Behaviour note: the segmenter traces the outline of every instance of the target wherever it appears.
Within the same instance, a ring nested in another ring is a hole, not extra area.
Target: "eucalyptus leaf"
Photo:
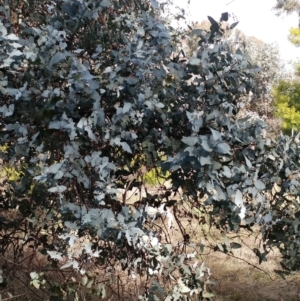
[[[192,65],[198,65],[202,62],[201,61],[199,58],[193,57],[191,59],[190,57],[189,64]]]
[[[102,0],[100,4],[100,6],[104,7],[108,8],[107,7],[111,6],[112,3],[108,0]]]
[[[208,16],[207,17],[208,19],[212,25],[214,24],[218,24],[217,23],[212,17]]]
[[[210,129],[212,133],[214,140],[217,141],[221,138],[221,134],[217,131],[212,129]]]
[[[240,22],[234,22],[234,23],[230,25],[230,29],[234,29],[238,24]]]
[[[88,281],[88,278],[85,274],[82,278],[82,284],[85,286],[86,285]]]
[[[157,0],[150,0],[151,4],[153,8],[158,9],[159,8],[159,4]]]
[[[37,279],[35,279],[31,281],[32,285],[37,289],[41,288],[40,287],[40,281]]]
[[[238,243],[234,242],[232,242],[231,244],[230,242],[230,247],[233,249],[238,249],[242,247],[242,245]]]
[[[198,141],[198,138],[196,137],[184,137],[183,139],[182,137],[182,142],[190,146],[194,146]]]
[[[211,299],[215,297],[216,296],[212,293],[208,292],[203,292],[202,294],[203,298],[206,298]]]
[[[64,192],[67,188],[66,186],[62,185],[54,187],[48,189],[48,191],[52,193],[56,193],[56,192],[60,193]]]
[[[2,24],[0,22],[0,31],[2,35],[3,36],[7,35],[7,31],[6,27]]]
[[[65,55],[63,53],[59,52],[58,52],[51,58],[50,63],[50,65],[52,65],[56,64],[65,59]]]
[[[32,280],[40,278],[39,277],[39,276],[36,272],[32,272],[31,271],[30,276]]]
[[[246,165],[250,168],[252,168],[252,165],[249,159],[245,156]]]
[[[229,17],[229,16],[228,12],[223,13],[221,14],[221,18],[220,21],[224,21],[227,22]]]
[[[266,187],[264,183],[260,180],[256,180],[254,184],[255,184],[255,187],[259,190],[264,190]]]

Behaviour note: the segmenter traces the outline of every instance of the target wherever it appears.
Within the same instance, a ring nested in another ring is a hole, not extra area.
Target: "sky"
[[[300,49],[291,44],[288,40],[289,28],[298,26],[298,18],[296,14],[294,14],[287,16],[286,15],[278,17],[272,9],[277,1],[275,0],[190,0],[190,6],[188,12],[190,15],[192,20],[200,22],[206,19],[208,15],[219,21],[222,12],[227,12],[236,16],[239,23],[237,28],[241,30],[246,34],[258,38],[267,43],[277,42],[282,59],[287,62],[291,60],[295,60],[298,56],[300,59]],[[187,0],[175,0],[176,4],[181,7],[187,7]]]

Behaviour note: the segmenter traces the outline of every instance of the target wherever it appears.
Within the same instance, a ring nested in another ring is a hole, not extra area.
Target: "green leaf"
[[[210,39],[212,43],[211,37],[212,38],[214,33],[219,31],[219,25],[212,17],[208,16],[209,21],[211,22],[211,26],[210,28],[211,34]]]
[[[190,288],[184,285],[183,284],[180,288],[180,292],[183,293],[189,293],[191,291]]]
[[[151,6],[155,9],[159,9],[159,4],[157,0],[151,0]]]
[[[41,288],[40,287],[40,281],[37,279],[33,279],[35,280],[31,280],[33,281],[31,282],[33,286],[37,289]]]
[[[229,16],[228,12],[223,13],[221,14],[221,18],[220,21],[224,21],[227,22],[229,17]]]
[[[100,6],[107,8],[108,7],[112,5],[112,3],[108,0],[103,0],[100,4]]]
[[[241,191],[239,190],[237,190],[235,196],[235,203],[236,205],[241,207],[243,204],[243,195]]]
[[[178,279],[179,291],[182,293],[189,293],[191,291],[189,287],[186,286],[180,278]]]
[[[64,59],[65,59],[65,55],[63,53],[59,52],[56,52],[58,53],[54,53],[56,54],[51,58],[50,65],[53,65],[58,63]]]
[[[204,157],[201,156],[200,158],[200,162],[201,166],[208,165],[212,164],[211,158],[210,156]]]
[[[207,16],[208,19],[212,25],[215,24],[219,24],[212,18],[213,17]]]
[[[129,112],[132,106],[131,103],[125,102],[123,108],[123,113],[125,113]]]
[[[202,295],[203,298],[206,298],[210,299],[214,297],[214,294],[207,292],[203,292]]]
[[[211,131],[213,136],[214,140],[217,141],[221,138],[221,133],[215,130],[210,128]]]
[[[103,72],[104,73],[111,73],[113,70],[111,66],[108,66],[108,68],[107,66]]]
[[[238,24],[240,22],[236,22],[232,24],[231,23],[230,29],[234,29]]]
[[[201,60],[199,58],[195,57],[191,57],[188,62],[190,65],[195,65],[195,66],[200,64],[201,62]]]
[[[61,255],[63,253],[61,253],[54,251],[47,251],[47,252],[52,259],[56,259],[60,261],[64,260],[63,259]]]
[[[122,146],[123,150],[129,153],[132,153],[132,151],[129,145],[125,142],[121,142],[120,145]]]
[[[211,152],[214,150],[209,146],[208,141],[207,139],[202,138],[201,141],[201,145],[205,151],[210,152]]]
[[[87,288],[91,288],[94,282],[94,279],[93,279],[89,281],[87,285]]]
[[[217,244],[218,249],[222,252],[224,252],[224,248],[223,248],[222,244],[218,243]]]
[[[243,157],[245,157],[246,165],[250,168],[252,168],[252,165],[249,159],[245,156]]]
[[[196,36],[201,37],[203,32],[205,31],[201,29],[193,29],[191,33],[193,35],[198,35]]]
[[[259,190],[264,190],[266,187],[264,183],[260,180],[256,180],[258,181],[255,181],[255,187]]]
[[[227,166],[223,166],[223,171],[222,172],[224,175],[225,176],[228,178],[231,178],[232,176],[232,174],[230,168]]]
[[[48,189],[49,192],[54,193],[58,193],[56,192],[60,193],[64,192],[67,188],[66,186],[62,185],[54,187]]]
[[[23,55],[23,53],[22,52],[18,50],[15,50],[10,53],[10,57],[13,57],[11,58],[15,57],[19,57]]]
[[[30,276],[32,280],[40,278],[39,277],[39,276],[36,272],[32,272],[31,271]]]
[[[241,244],[235,242],[231,242],[230,245],[231,248],[234,249],[238,249],[242,247]]]
[[[216,148],[216,150],[218,153],[225,154],[231,154],[231,150],[230,146],[226,143],[222,142],[223,143],[219,143]]]
[[[56,174],[62,165],[62,163],[56,163],[58,164],[54,164],[49,167],[49,172],[55,174]]]
[[[0,24],[0,31],[2,35],[3,36],[7,35],[7,31],[6,27],[2,24]]]
[[[85,286],[86,285],[88,281],[88,278],[85,274],[82,278],[82,284]]]
[[[198,138],[196,137],[185,137],[181,139],[182,142],[190,146],[194,146],[198,141]]]

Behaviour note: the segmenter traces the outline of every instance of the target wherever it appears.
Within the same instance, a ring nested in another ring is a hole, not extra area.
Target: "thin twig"
[[[15,275],[14,274],[14,278],[18,279],[21,283],[23,283],[25,287],[27,287],[28,290],[35,295],[38,299],[43,300],[44,300],[43,298],[38,295],[35,291],[28,287],[28,284],[23,281],[22,279]]]
[[[254,268],[259,270],[268,276],[272,281],[274,280],[270,274],[264,270],[255,265],[251,263],[245,259],[238,257],[232,254],[226,254],[226,255],[242,261],[243,261]]]
[[[27,293],[28,292],[24,293],[14,296],[8,298],[0,299],[3,301],[10,300],[18,297],[23,296],[27,294]]]
[[[233,0],[228,3],[225,5],[228,5],[234,2],[236,0]]]

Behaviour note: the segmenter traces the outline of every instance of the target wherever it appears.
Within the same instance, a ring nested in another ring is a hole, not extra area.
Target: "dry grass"
[[[300,272],[291,274],[284,279],[277,274],[274,270],[281,270],[280,261],[281,257],[279,252],[276,248],[268,254],[267,260],[259,264],[258,257],[253,253],[253,248],[260,248],[261,242],[257,231],[251,234],[243,230],[238,235],[232,234],[229,238],[241,244],[242,248],[232,250],[233,254],[225,254],[219,251],[211,251],[206,247],[203,253],[208,252],[202,258],[211,271],[218,285],[209,287],[215,295],[214,301],[296,301],[300,301]],[[226,236],[217,231],[210,231],[205,243],[213,245],[224,242]]]
[[[253,251],[254,247],[262,251],[262,243],[258,229],[254,229],[253,234],[243,229],[237,234],[227,235],[230,241],[239,243],[243,246],[239,249],[232,249],[233,254],[225,254],[219,251],[214,251],[212,247],[219,243],[224,243],[226,239],[226,234],[215,229],[213,230],[208,228],[207,224],[203,225],[196,220],[191,221],[186,218],[181,219],[182,226],[192,239],[190,241],[198,245],[200,242],[206,245],[202,254],[197,259],[201,262],[202,259],[211,270],[213,277],[216,282],[216,286],[210,286],[210,289],[215,295],[214,301],[300,301],[300,272],[292,273],[284,279],[275,272],[275,270],[282,270],[280,265],[281,255],[277,249],[272,250],[267,256],[267,260],[259,264],[259,260]],[[182,239],[181,233],[175,225],[171,234],[174,241]]]
[[[182,216],[180,220],[183,228],[191,236],[191,241],[198,245],[203,242],[206,246],[202,254],[197,259],[200,263],[202,259],[210,269],[217,285],[209,287],[215,296],[214,301],[300,301],[300,273],[291,274],[284,280],[273,271],[280,268],[280,254],[275,250],[269,254],[268,261],[258,265],[258,259],[251,249],[260,247],[260,241],[257,233],[250,235],[245,231],[231,235],[230,239],[243,245],[241,249],[233,249],[233,255],[227,255],[218,251],[213,251],[211,247],[219,242],[223,244],[226,236],[217,230],[209,230],[206,224],[202,225],[198,220],[193,220],[189,217]],[[89,289],[76,282],[80,279],[80,275],[67,270],[63,276],[59,269],[54,269],[46,274],[48,281],[63,284],[69,272],[73,273],[74,285],[79,292],[78,301],[93,300],[116,301],[120,300],[129,301],[135,300],[138,295],[142,293],[146,284],[144,277],[133,278],[125,272],[117,265],[114,271],[113,282],[109,271],[102,269],[96,269],[98,281],[106,284],[107,296],[102,299],[96,296],[92,296]],[[4,300],[22,301],[26,300],[30,301],[43,300],[35,295],[43,296],[47,295],[29,285],[30,280],[29,272],[33,270],[44,270],[49,263],[45,257],[29,248],[25,253],[25,260],[21,262],[22,268],[15,267],[15,271],[13,276],[11,267],[7,267],[11,280],[16,276],[15,280],[9,282],[8,287],[0,291]],[[168,234],[174,244],[182,242],[182,234],[179,226],[173,222],[173,227]],[[130,203],[137,201],[142,197],[137,193],[133,193]],[[7,261],[2,257],[0,261],[0,268]],[[8,292],[12,293],[16,298],[10,299]],[[165,223],[159,220],[160,226]],[[171,283],[166,283],[167,287]],[[66,300],[74,300],[67,298]]]
[[[300,301],[300,274],[296,273],[289,276],[284,280],[274,273],[274,269],[278,268],[280,258],[278,254],[274,253],[269,256],[268,261],[258,265],[257,258],[251,250],[243,247],[242,250],[236,250],[233,254],[241,259],[234,258],[219,252],[212,252],[208,255],[203,256],[206,265],[210,267],[217,285],[209,287],[215,295],[214,301]],[[105,276],[103,270],[99,275],[100,281],[107,281],[107,297],[101,300],[119,301],[117,300],[131,301],[136,299],[133,298],[143,291],[144,282],[144,278],[132,279],[125,273],[120,270],[115,272],[115,282],[108,281],[109,277]],[[15,297],[20,294],[20,297],[11,300],[23,301],[26,300],[30,301],[41,300],[35,296],[34,291],[40,296],[44,294],[38,291],[28,287],[29,277],[19,271],[16,275],[20,279],[15,279],[14,283],[10,283],[8,291],[12,293]],[[82,287],[79,298],[80,301],[89,300],[89,301],[100,300],[98,297],[90,295],[87,288]],[[63,282],[63,278],[59,272],[51,272],[48,276],[48,280]],[[46,263],[40,258],[35,263],[31,262],[33,268]],[[247,262],[259,267],[261,271],[247,263]],[[4,293],[3,298],[10,296]],[[250,238],[248,243],[251,243]]]
[[[236,242],[241,244],[242,248],[233,250],[233,255],[228,255],[218,251],[213,252],[210,247],[206,247],[203,253],[209,255],[202,255],[198,259],[205,261],[206,265],[211,268],[212,274],[218,285],[209,287],[215,296],[214,301],[300,301],[300,272],[290,274],[284,279],[275,272],[275,270],[281,270],[280,261],[281,259],[279,251],[275,249],[268,254],[267,261],[260,264],[258,258],[253,251],[254,248],[261,249],[261,244],[260,237],[257,230],[250,235],[249,232],[242,230],[238,235],[234,234],[230,236]],[[182,226],[198,246],[200,241],[208,246],[212,246],[219,242],[224,244],[225,236],[217,230],[209,230],[207,225],[201,225],[198,220],[191,221],[187,218],[181,218]],[[178,226],[173,224],[173,228],[169,233],[173,243],[182,242],[182,237],[181,232]],[[141,198],[140,194],[137,192],[129,195],[131,195],[130,204]]]
[[[216,252],[206,257],[206,263],[211,269],[214,276],[217,280],[218,285],[211,288],[216,296],[215,301],[274,301],[300,301],[300,273],[289,275],[285,281],[273,271],[280,268],[279,263],[280,259],[279,255],[275,253],[268,256],[268,261],[258,265],[258,260],[254,253],[249,249],[244,249],[241,251],[234,252],[240,259],[234,258],[226,255],[220,252]],[[254,265],[254,266],[249,265],[248,262]],[[260,270],[254,267],[257,266]]]

